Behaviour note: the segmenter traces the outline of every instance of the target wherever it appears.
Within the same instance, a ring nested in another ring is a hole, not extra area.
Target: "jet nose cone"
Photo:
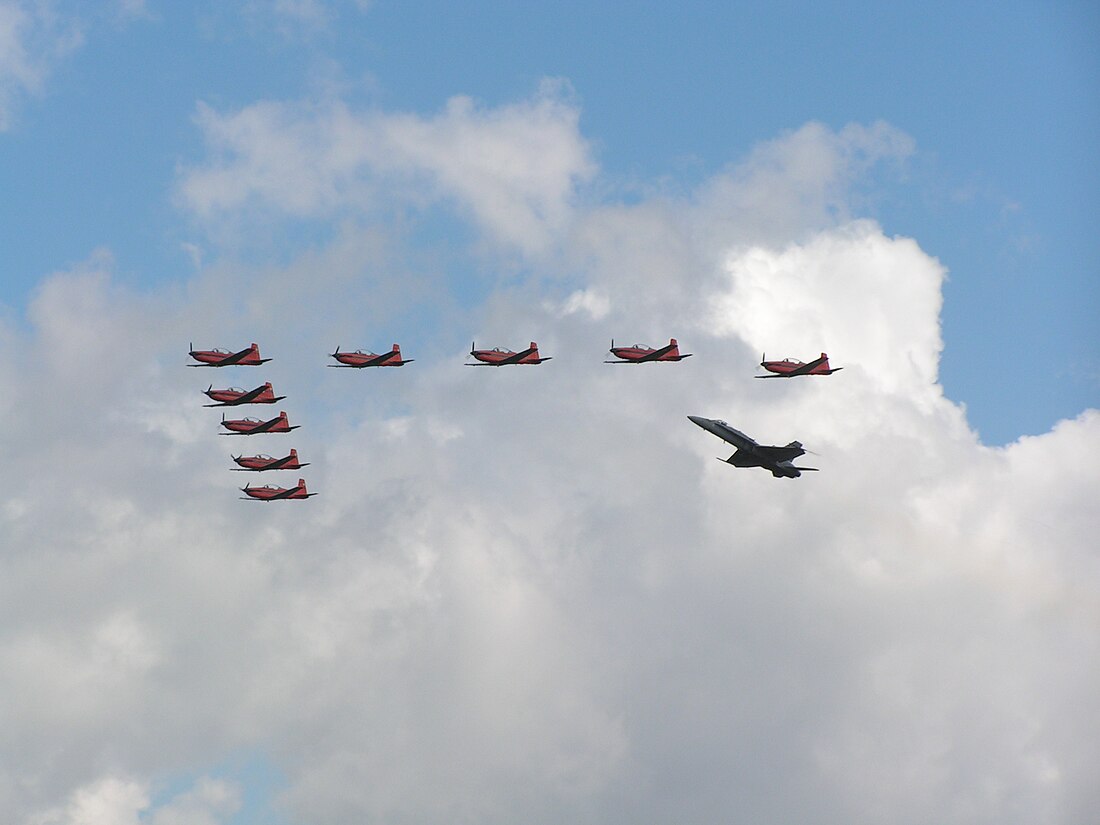
[[[693,423],[699,426],[704,426],[704,422],[708,420],[700,416],[690,415],[686,417]]]

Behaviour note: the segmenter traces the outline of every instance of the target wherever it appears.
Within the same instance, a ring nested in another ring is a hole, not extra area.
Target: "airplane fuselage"
[[[628,347],[615,347],[613,341],[609,351],[617,358],[626,363],[644,363],[652,361],[679,361],[692,356],[689,354],[680,354],[677,341],[673,337],[668,345],[660,348],[655,348],[636,344]],[[609,361],[605,363],[620,363]]]
[[[290,454],[282,458],[275,458],[267,455],[245,456],[234,456],[232,460],[240,466],[232,469],[259,472],[270,470],[297,470],[309,465],[309,462],[300,463],[295,449]]]
[[[257,344],[252,343],[249,348],[235,353],[218,349],[207,351],[197,351],[192,348],[189,352],[190,357],[201,363],[187,365],[194,367],[204,366],[209,367],[238,366],[257,366],[272,360],[261,358]]]
[[[394,344],[392,351],[381,354],[366,352],[359,350],[342,352],[338,350],[329,354],[343,366],[356,368],[375,367],[399,367],[411,362],[416,359],[403,359],[398,345]]]
[[[284,399],[286,396],[275,396],[270,382],[249,391],[238,388],[216,389],[211,388],[203,392],[213,401],[218,403],[205,406],[235,406],[247,404],[271,404]]]
[[[778,361],[769,361],[765,359],[759,365],[774,375],[768,376],[756,376],[765,378],[778,377],[792,377],[804,375],[829,375],[842,369],[842,367],[830,368],[827,353],[821,353],[820,357],[808,363],[792,358],[788,358]]]
[[[297,428],[297,425],[291,427],[284,411],[279,416],[273,419],[266,421],[248,418],[236,420],[223,420],[220,425],[234,433],[246,435],[266,433],[285,433]]]
[[[536,365],[551,359],[553,357],[540,357],[537,344],[532,341],[530,347],[522,352],[515,352],[498,348],[487,350],[478,350],[472,347],[470,355],[482,364],[494,366],[517,365]]]
[[[261,487],[254,487],[248,486],[239,489],[252,499],[262,501],[287,500],[299,500],[306,499],[316,494],[307,492],[305,481],[300,479],[297,486],[292,488],[283,488],[272,485],[268,485]]]

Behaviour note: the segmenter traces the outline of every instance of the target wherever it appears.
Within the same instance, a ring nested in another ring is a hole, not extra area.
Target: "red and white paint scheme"
[[[285,412],[280,412],[278,417],[265,421],[249,417],[243,419],[227,420],[223,417],[220,425],[232,432],[219,434],[223,435],[250,435],[266,433],[286,433],[298,428],[298,425],[290,426]]]
[[[261,358],[257,343],[251,343],[250,347],[235,353],[217,348],[207,351],[195,350],[192,343],[190,347],[189,355],[201,363],[195,364],[188,364],[189,367],[219,367],[239,365],[244,366],[257,366],[273,359]]]
[[[551,360],[552,357],[540,357],[537,343],[532,341],[527,349],[519,352],[498,348],[487,350],[477,350],[476,344],[472,344],[470,355],[480,363],[465,365],[480,366],[484,365],[497,366],[520,364],[540,364],[545,361]]]
[[[774,375],[759,375],[755,378],[772,378],[783,377],[788,378],[803,375],[829,375],[844,368],[842,367],[830,368],[827,354],[823,352],[820,357],[808,363],[795,359],[789,358],[779,361],[767,361],[766,355],[762,356],[761,366]]]
[[[271,382],[267,383],[248,391],[241,388],[233,387],[226,389],[213,390],[212,385],[203,393],[217,403],[203,405],[207,407],[234,406],[249,404],[271,404],[284,399],[286,396],[275,396]]]
[[[341,352],[339,347],[329,355],[341,363],[326,365],[330,367],[358,368],[373,367],[399,367],[414,361],[415,359],[402,359],[400,345],[395,343],[390,352],[379,354],[357,350],[353,352]]]
[[[616,347],[612,339],[610,351],[618,360],[610,360],[603,362],[608,364],[641,363],[655,361],[679,361],[692,355],[691,353],[683,354],[679,352],[678,343],[675,338],[671,338],[668,345],[658,348],[654,348],[637,344],[629,347]]]
[[[269,455],[261,454],[250,456],[232,456],[233,461],[240,466],[231,469],[235,471],[244,471],[261,472],[271,470],[298,470],[308,465],[308,462],[300,463],[296,449],[291,449],[289,454],[281,458],[275,458]]]
[[[291,488],[284,488],[273,485],[267,485],[259,487],[252,487],[248,485],[240,489],[249,499],[263,501],[306,499],[318,493],[308,493],[305,480],[300,478],[297,485]]]

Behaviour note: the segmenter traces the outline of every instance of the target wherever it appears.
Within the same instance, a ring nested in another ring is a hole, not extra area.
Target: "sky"
[[[1100,426],[1100,240],[1095,236],[1100,14],[1090,3],[922,4],[553,4],[250,0],[233,4],[0,0],[0,436],[11,481],[0,505],[0,819],[22,825],[203,825],[498,822],[1082,823],[1100,808],[1092,767],[1100,761],[1097,552]],[[298,428],[291,436],[222,439],[202,389],[271,380],[281,404]],[[685,416],[722,418],[765,443],[804,442],[820,472],[792,480],[721,464],[731,450]],[[307,461],[308,502],[241,503],[229,455],[293,448]],[[538,367],[465,370],[470,342],[519,349],[534,339],[553,360]],[[662,344],[675,335],[691,360],[626,368],[604,366],[608,342]],[[812,358],[824,350],[842,371],[828,378],[755,381],[760,356]],[[272,361],[261,368],[186,370],[187,346],[239,349],[254,340]],[[415,363],[395,370],[325,370],[334,345],[383,351],[396,341]]]

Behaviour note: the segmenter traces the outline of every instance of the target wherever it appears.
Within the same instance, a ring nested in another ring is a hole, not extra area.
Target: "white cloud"
[[[38,94],[55,63],[81,44],[82,36],[75,20],[55,13],[50,3],[39,0],[4,0],[0,5],[0,132],[11,128],[14,110],[19,100],[28,95]]]
[[[138,825],[143,822],[152,825],[221,825],[240,808],[240,791],[233,783],[206,777],[200,778],[191,789],[178,794],[162,805],[152,805],[148,787],[140,781],[107,775],[78,788],[64,807],[33,815],[26,821],[25,825]]]
[[[30,332],[6,328],[0,358],[0,429],[7,471],[21,486],[0,508],[1,758],[0,819],[69,825],[87,797],[158,825],[226,821],[243,801],[236,785],[200,786],[154,810],[147,803],[154,783],[245,751],[262,753],[286,779],[279,801],[293,817],[324,825],[386,821],[976,823],[1083,822],[1100,803],[1090,769],[1099,759],[1096,539],[1100,413],[1091,410],[1045,434],[996,449],[983,446],[937,383],[942,265],[909,239],[887,238],[874,222],[850,219],[844,192],[859,184],[865,157],[902,157],[905,141],[884,127],[831,132],[815,125],[780,138],[682,202],[572,208],[582,142],[558,99],[489,110],[457,104],[435,118],[406,119],[260,105],[204,124],[224,155],[183,176],[181,192],[208,217],[258,202],[309,216],[341,213],[381,179],[353,135],[411,134],[398,170],[410,197],[453,197],[493,242],[560,245],[577,283],[546,289],[539,272],[464,313],[450,311],[443,276],[412,277],[400,239],[356,229],[280,268],[209,267],[183,288],[137,296],[113,284],[109,255],[45,281],[29,314]],[[206,371],[183,369],[187,339],[215,344],[257,341],[277,359],[260,371],[213,381],[270,377],[305,428],[256,449],[300,448],[317,498],[283,507],[239,503],[215,412],[199,406]],[[722,417],[769,443],[804,440],[822,471],[791,482],[721,464],[726,446],[685,420],[688,413]],[[333,337],[381,335],[425,305],[440,316],[401,343],[417,363],[382,375],[322,368]],[[518,159],[494,178],[483,158],[452,167],[436,153],[480,134],[486,145],[520,147],[530,124],[559,127],[555,174],[544,178]],[[537,368],[465,369],[457,324],[476,334],[531,332],[554,361]],[[676,335],[696,356],[686,362],[623,368],[602,365],[608,337]],[[825,348],[845,370],[827,379],[754,381],[759,350],[805,357]],[[280,168],[303,145],[321,147],[315,170]],[[493,211],[501,201],[529,214],[515,223]],[[758,234],[749,212],[770,216]]]
[[[380,190],[415,203],[450,198],[496,240],[530,251],[539,251],[568,225],[576,186],[594,172],[586,144],[578,133],[578,110],[569,103],[561,83],[546,81],[533,99],[489,110],[464,97],[451,98],[442,114],[427,119],[413,114],[355,113],[337,100],[315,106],[264,101],[226,116],[200,105],[198,122],[216,160],[181,172],[181,200],[201,218],[214,221],[242,209],[258,207],[296,217],[328,216],[345,209],[364,210],[372,208]]]
[[[68,804],[62,809],[35,816],[28,820],[28,825],[139,825],[138,813],[148,805],[147,789],[140,782],[112,777],[107,777],[77,789]]]

